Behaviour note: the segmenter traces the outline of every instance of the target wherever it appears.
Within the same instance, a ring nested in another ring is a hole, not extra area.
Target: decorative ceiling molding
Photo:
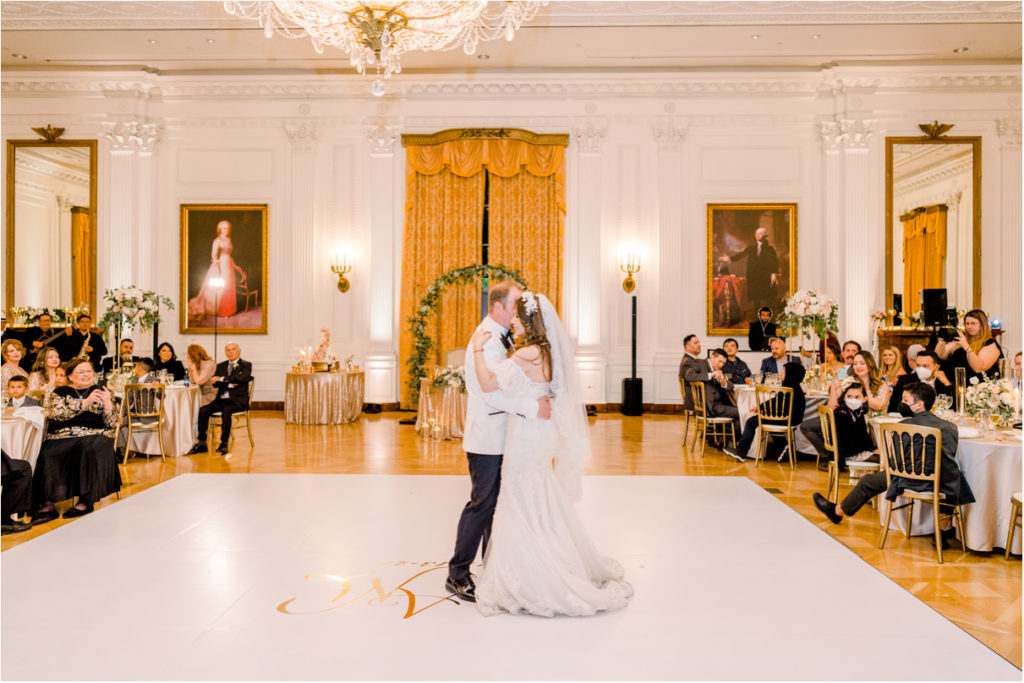
[[[824,1],[805,0],[797,1],[705,0],[701,2],[553,1],[529,26],[560,27],[644,26],[652,24],[675,26],[789,24],[800,25],[943,23],[992,23],[1021,21],[1021,3],[1012,1],[895,1],[865,2],[852,0]],[[223,11],[221,3],[188,1],[108,2],[81,1],[69,2],[36,2],[5,0],[0,7],[0,14],[5,30],[76,29],[254,29],[248,23]]]
[[[965,175],[969,178],[973,163],[972,156],[965,158],[958,158],[929,170],[928,172],[915,175],[902,181],[894,181],[893,190],[895,194],[905,193],[925,187],[933,183],[960,175]]]
[[[18,172],[30,172],[41,176],[55,178],[65,182],[80,186],[89,187],[90,179],[88,168],[80,170],[70,168],[63,164],[57,164],[41,158],[30,159],[20,155],[16,155],[15,166]]]

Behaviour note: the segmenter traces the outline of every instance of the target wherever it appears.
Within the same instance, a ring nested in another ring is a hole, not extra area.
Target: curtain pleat
[[[944,288],[944,264],[946,253],[946,237],[948,208],[944,205],[935,205],[900,217],[903,222],[904,304],[905,310],[909,315],[920,310],[919,293],[922,288]]]
[[[429,146],[410,146],[406,149],[408,165],[416,172],[425,175],[435,175],[445,169],[458,176],[466,177],[474,175],[486,167],[490,173],[503,177],[513,177],[523,169],[536,176],[550,176],[560,172],[564,162],[564,147],[556,145],[531,145],[525,141],[507,140],[457,140]]]

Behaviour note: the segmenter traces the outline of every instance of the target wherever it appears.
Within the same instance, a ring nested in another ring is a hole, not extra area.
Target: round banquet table
[[[460,387],[451,385],[436,388],[430,378],[421,378],[418,409],[415,427],[416,432],[433,439],[461,439],[464,433],[468,396]]]
[[[44,424],[43,411],[42,407],[29,407],[12,410],[4,409],[2,429],[0,435],[3,450],[12,458],[28,461],[34,471],[42,441]]]
[[[165,387],[164,404],[164,419],[163,438],[167,456],[178,457],[187,453],[196,443],[198,413],[201,403],[201,391],[199,386],[169,385]],[[160,455],[160,441],[155,431],[133,432],[131,450],[136,453]]]
[[[302,424],[339,424],[351,422],[358,418],[362,410],[364,395],[364,372],[342,372],[287,373],[285,393],[285,418],[287,423]]]
[[[1022,473],[1022,446],[1020,430],[1000,430],[992,432],[981,432],[979,436],[970,438],[961,437],[958,441],[957,462],[976,499],[975,503],[963,506],[968,549],[987,552],[996,547],[1002,548],[1005,544],[1012,518],[1011,495],[1020,490]],[[933,535],[934,529],[931,508],[926,504],[916,504],[914,508],[914,516],[911,526],[911,535]],[[893,511],[890,529],[906,532],[906,509]],[[876,439],[876,443],[880,443],[880,424],[893,419],[884,417],[872,419],[870,423]],[[1014,536],[1012,552],[1019,554],[1021,550],[1021,533]],[[884,523],[886,507],[884,503],[879,505],[880,524]],[[907,501],[901,497],[896,500],[897,505]],[[964,426],[976,426],[972,423],[963,422]]]
[[[737,385],[735,389],[736,403],[740,418],[740,424],[741,430],[749,417],[756,417],[756,399],[753,385]],[[802,421],[808,419],[817,419],[817,406],[826,403],[828,399],[828,392],[805,391],[806,407]],[[804,436],[800,430],[795,429],[795,447],[798,452],[816,455],[816,451],[814,447]],[[759,435],[756,434],[748,458],[756,458],[756,450],[759,446]],[[793,425],[798,426],[799,422]]]

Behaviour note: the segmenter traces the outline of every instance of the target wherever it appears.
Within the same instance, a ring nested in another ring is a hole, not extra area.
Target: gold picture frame
[[[781,312],[785,301],[797,288],[797,203],[707,203],[707,334],[734,336],[747,333],[761,306],[769,306],[776,317]],[[758,250],[755,235],[760,228],[766,229],[766,240]]]
[[[181,334],[268,334],[268,204],[180,204],[181,243],[181,263],[179,313]],[[213,285],[216,277],[223,280],[219,288]]]

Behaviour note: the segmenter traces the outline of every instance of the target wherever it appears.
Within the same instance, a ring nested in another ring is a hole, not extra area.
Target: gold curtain
[[[407,178],[400,314],[400,350],[402,373],[413,348],[413,336],[408,330],[407,321],[432,282],[449,270],[479,262],[481,255],[481,230],[484,204],[485,176],[483,171],[468,177],[460,177],[444,169],[433,175],[421,175],[409,168]],[[447,351],[465,346],[480,319],[480,283],[474,283],[447,288],[442,296],[439,313],[431,324],[430,336],[436,341],[440,350],[434,362],[442,364]],[[403,380],[400,398],[402,407],[411,407],[410,391]]]
[[[91,245],[95,243],[92,238],[92,228],[89,208],[76,206],[71,208],[71,250],[72,272],[72,305],[76,306],[81,302],[90,302],[93,283],[94,271],[91,260],[93,256]]]
[[[919,291],[924,288],[944,288],[944,262],[946,255],[946,239],[948,206],[940,204],[916,209],[900,217],[904,232],[903,249],[904,271],[904,306],[907,313],[915,313],[920,309]]]

